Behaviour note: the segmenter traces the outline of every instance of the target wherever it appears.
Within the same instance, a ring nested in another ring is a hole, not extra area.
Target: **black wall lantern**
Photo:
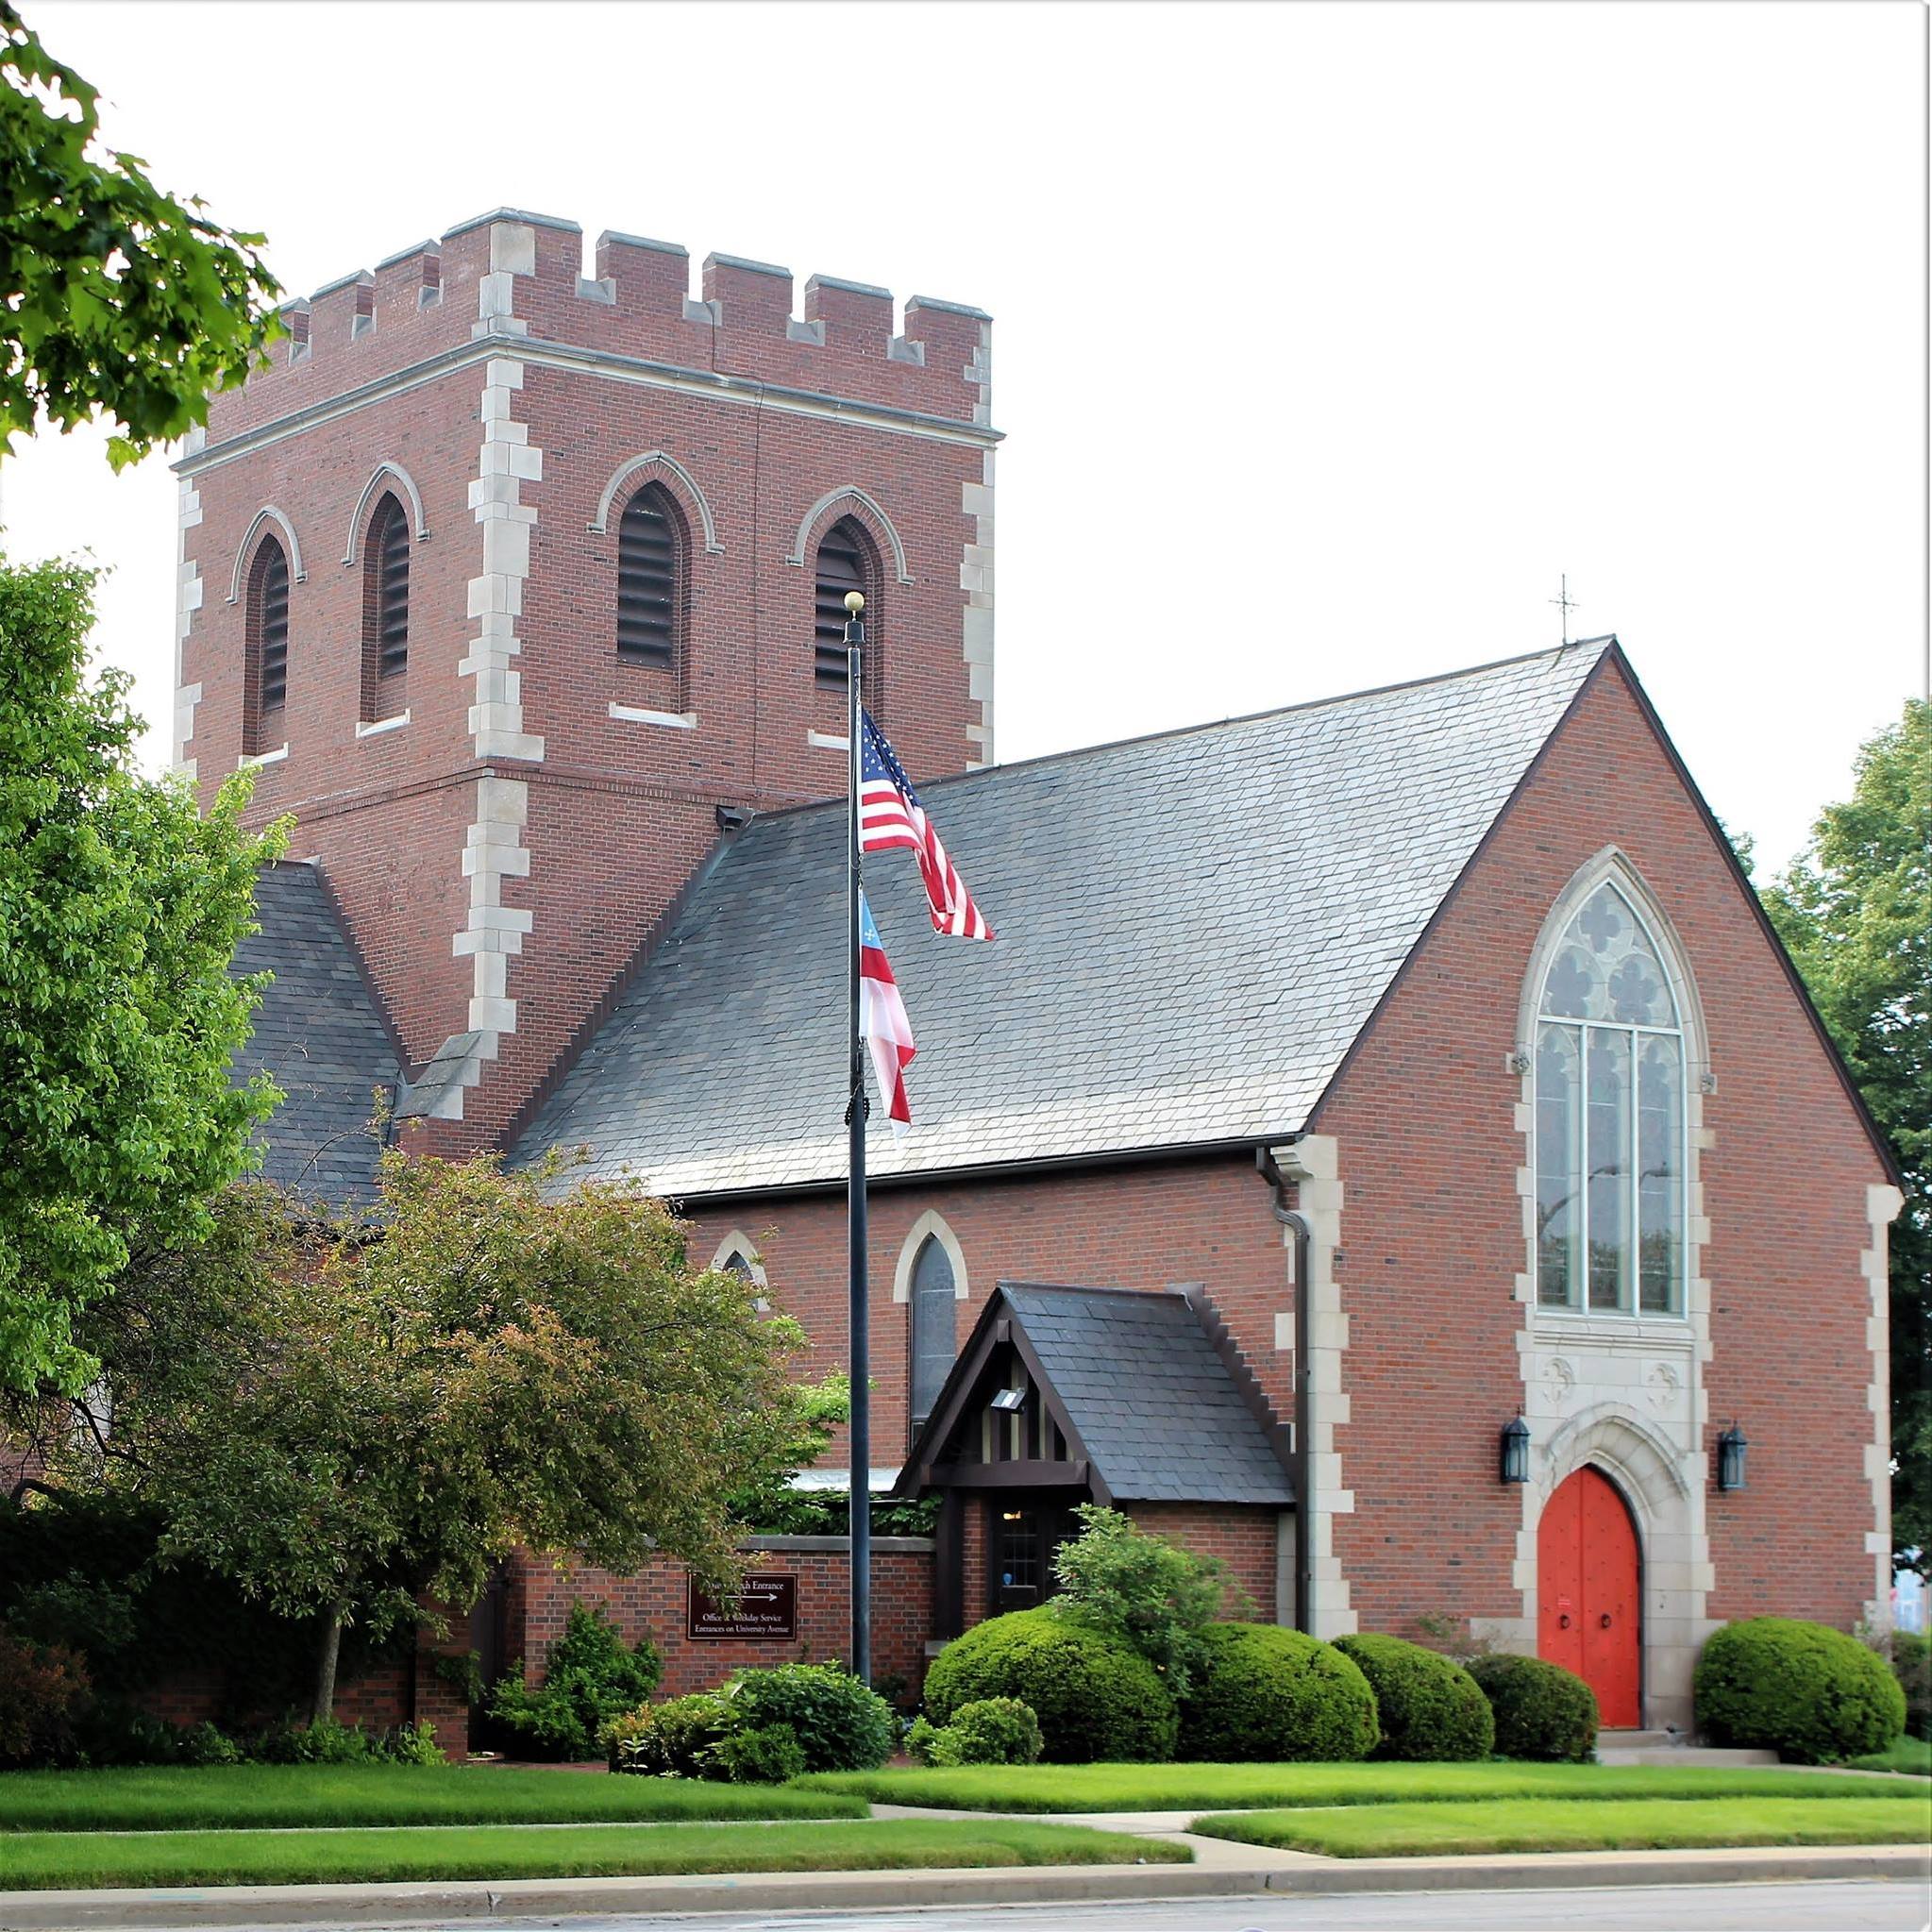
[[[1745,1463],[1748,1440],[1735,1422],[1717,1437],[1717,1467],[1716,1487],[1721,1492],[1738,1491],[1745,1488]]]
[[[1526,1484],[1529,1479],[1529,1456],[1530,1432],[1523,1419],[1520,1415],[1502,1430],[1500,1451],[1500,1480],[1504,1484]]]

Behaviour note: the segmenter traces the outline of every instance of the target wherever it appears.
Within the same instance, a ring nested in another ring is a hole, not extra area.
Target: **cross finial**
[[[1580,607],[1575,601],[1569,598],[1567,591],[1567,573],[1560,578],[1560,597],[1548,601],[1559,608],[1561,614],[1562,644],[1567,647],[1569,643],[1569,616],[1571,611]]]

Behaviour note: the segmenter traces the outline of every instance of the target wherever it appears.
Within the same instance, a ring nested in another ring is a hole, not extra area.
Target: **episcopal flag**
[[[860,901],[860,1033],[867,1043],[880,1090],[896,1129],[910,1124],[911,1115],[903,1073],[916,1051],[906,1010],[867,903],[862,894]]]
[[[990,940],[995,936],[953,865],[895,753],[868,713],[862,712],[861,784],[859,807],[859,841],[862,853],[902,847],[915,851],[927,892],[933,929],[943,933]]]

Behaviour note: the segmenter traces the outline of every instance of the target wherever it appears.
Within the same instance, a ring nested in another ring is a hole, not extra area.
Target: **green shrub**
[[[1186,1696],[1191,1670],[1201,1661],[1201,1632],[1222,1614],[1233,1581],[1220,1559],[1201,1556],[1163,1537],[1142,1531],[1124,1513],[1087,1504],[1076,1510],[1083,1534],[1059,1548],[1052,1564],[1062,1592],[1051,1601],[1054,1611],[1124,1640],[1161,1672],[1174,1698]]]
[[[589,1606],[578,1602],[571,1606],[564,1635],[549,1647],[544,1684],[532,1690],[519,1672],[499,1684],[490,1704],[490,1716],[514,1734],[520,1749],[529,1757],[578,1762],[595,1756],[600,1727],[650,1697],[663,1668],[660,1654],[646,1637],[628,1646],[601,1605]]]
[[[1382,1738],[1371,1756],[1388,1760],[1467,1760],[1487,1758],[1495,1747],[1493,1712],[1479,1685],[1460,1664],[1425,1647],[1387,1635],[1362,1634],[1339,1637],[1333,1646],[1357,1664],[1374,1694]]]
[[[0,1628],[0,1765],[29,1765],[60,1762],[73,1754],[75,1719],[86,1706],[91,1686],[82,1657],[61,1645],[25,1642]]]
[[[278,1764],[346,1764],[371,1761],[376,1755],[371,1738],[357,1726],[347,1726],[331,1717],[311,1722],[281,1722],[264,1728],[249,1741],[248,1756],[257,1761]]]
[[[807,1769],[806,1756],[796,1734],[784,1723],[735,1731],[722,1739],[708,1754],[703,1773],[712,1778],[737,1783],[779,1784],[799,1775]]]
[[[1583,1679],[1556,1665],[1535,1657],[1499,1654],[1472,1658],[1467,1666],[1490,1704],[1494,1718],[1494,1749],[1501,1756],[1538,1761],[1584,1761],[1592,1756],[1600,1717],[1594,1693]]]
[[[1347,1761],[1362,1758],[1375,1747],[1379,1735],[1374,1696],[1360,1668],[1336,1649],[1302,1633],[1268,1624],[1223,1622],[1202,1632],[1203,1656],[1198,1680],[1181,1709],[1180,1756],[1192,1761]]]
[[[1043,1736],[1043,1756],[1048,1762],[1162,1761],[1172,1755],[1176,1727],[1174,1704],[1155,1668],[1122,1640],[1045,1605],[991,1619],[948,1644],[927,1672],[924,1694],[929,1717],[942,1725],[966,1705],[992,1698],[1017,1698],[1035,1711]]]
[[[960,1706],[945,1727],[933,1733],[929,1762],[942,1766],[983,1764],[1032,1764],[1040,1758],[1044,1740],[1036,1714],[1027,1704],[1015,1698],[984,1699]]]
[[[732,1705],[717,1692],[702,1690],[621,1715],[602,1727],[613,1771],[635,1774],[695,1777],[703,1776],[712,1751],[734,1727]]]
[[[837,1665],[789,1664],[772,1669],[747,1669],[736,1673],[724,1693],[732,1707],[734,1730],[751,1731],[781,1725],[791,1729],[803,1752],[806,1769],[813,1772],[872,1770],[885,1763],[893,1752],[899,1729],[890,1705],[854,1676]]]
[[[1693,1690],[1698,1725],[1715,1744],[1775,1749],[1782,1757],[1806,1763],[1826,1762],[1882,1751],[1903,1733],[1907,1719],[1906,1692],[1885,1661],[1854,1638],[1821,1623],[1762,1616],[1727,1624],[1709,1637],[1695,1670]]]
[[[922,1714],[915,1719],[907,1730],[904,1740],[905,1751],[917,1764],[931,1766],[934,1761],[932,1754],[942,1731]]]
[[[412,1724],[401,1725],[382,1732],[374,1742],[373,1754],[382,1761],[393,1764],[435,1767],[446,1763],[445,1754],[437,1742],[434,1727],[427,1719]]]
[[[187,1729],[179,1739],[179,1757],[181,1762],[196,1766],[218,1766],[238,1764],[244,1761],[244,1755],[241,1745],[211,1722],[204,1721]]]
[[[1907,1705],[1907,1733],[1917,1739],[1932,1741],[1932,1633],[1897,1631],[1890,1636],[1890,1662],[1905,1695]]]

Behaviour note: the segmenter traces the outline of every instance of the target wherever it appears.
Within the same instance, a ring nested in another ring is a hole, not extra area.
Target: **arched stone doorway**
[[[1584,1678],[1595,1692],[1604,1728],[1638,1728],[1642,1718],[1642,1613],[1640,1545],[1634,1517],[1620,1489],[1600,1469],[1588,1464],[1574,1470],[1554,1489],[1544,1507],[1537,1528],[1538,1615],[1537,1654]]]

